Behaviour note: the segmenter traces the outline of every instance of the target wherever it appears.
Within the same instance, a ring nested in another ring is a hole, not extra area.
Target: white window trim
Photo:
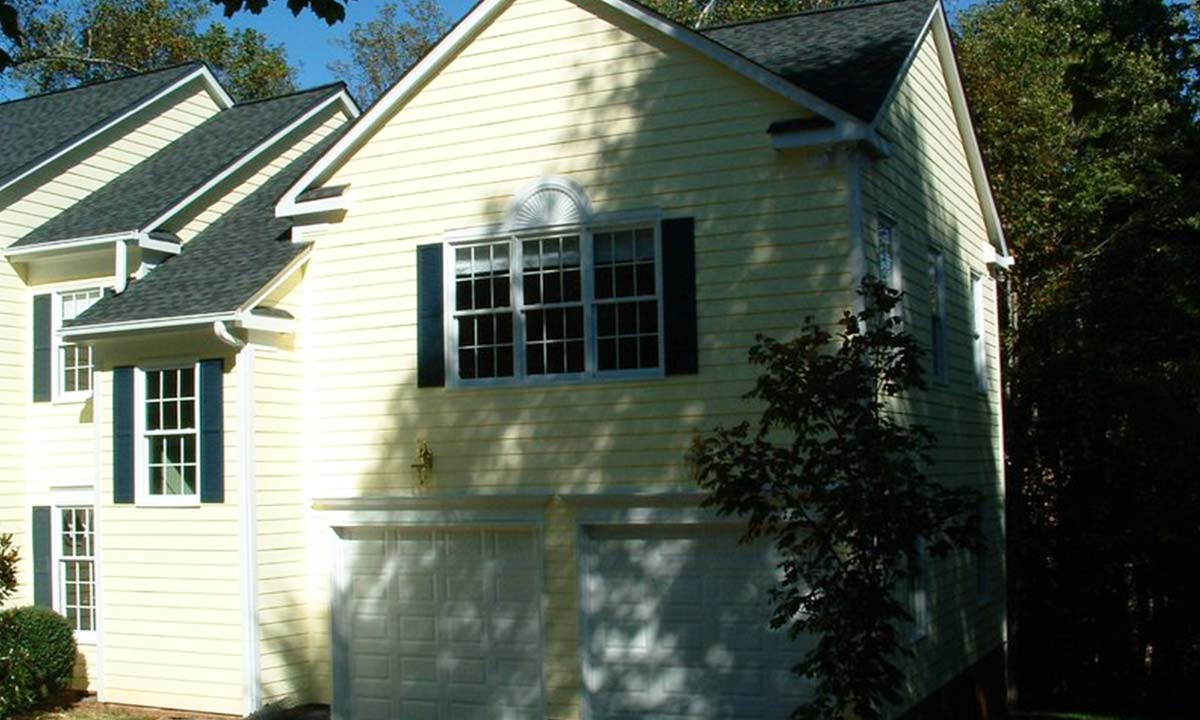
[[[61,614],[66,615],[64,601],[62,584],[64,580],[61,574],[62,552],[62,510],[69,508],[87,508],[92,510],[92,524],[93,550],[91,558],[93,592],[92,596],[93,618],[93,629],[89,631],[73,630],[77,643],[84,645],[96,645],[98,641],[97,627],[99,622],[99,567],[98,554],[99,534],[97,530],[97,513],[95,493],[88,491],[79,491],[67,492],[57,491],[52,494],[51,515],[51,567],[52,607]]]
[[[200,423],[200,408],[203,391],[200,385],[199,363],[194,360],[141,364],[134,371],[135,455],[135,504],[139,506],[158,507],[201,507],[200,495],[203,479],[202,464],[200,460],[202,439]],[[149,491],[149,457],[145,424],[146,382],[146,371],[153,371],[189,368],[194,372],[194,387],[196,395],[194,401],[196,448],[196,493],[184,495],[152,495]]]
[[[989,366],[987,350],[987,339],[985,309],[985,282],[984,275],[972,271],[970,277],[971,285],[972,317],[972,349],[977,391],[981,394],[988,393],[989,377]]]
[[[443,315],[445,346],[446,386],[452,388],[475,388],[555,385],[664,378],[666,361],[661,211],[654,210],[598,216],[585,225],[545,226],[504,231],[495,227],[456,231],[446,234],[443,243]],[[459,377],[458,356],[458,329],[455,320],[455,297],[454,250],[461,245],[510,240],[514,248],[510,255],[510,267],[520,271],[520,240],[563,235],[578,235],[580,239],[582,286],[581,301],[584,313],[585,372],[530,376],[526,374],[524,305],[520,296],[521,278],[518,272],[510,274],[510,285],[514,300],[511,310],[514,316],[514,373],[513,377],[463,379]],[[593,237],[595,233],[644,228],[654,228],[656,289],[658,316],[658,368],[601,371],[597,369],[598,347],[595,326],[594,264]]]
[[[62,303],[63,295],[94,290],[99,290],[102,298],[106,284],[89,281],[84,283],[74,283],[57,287],[50,291],[51,301],[51,348],[52,402],[65,404],[84,402],[92,397],[95,380],[95,372],[93,367],[88,390],[67,391],[63,390],[64,370],[62,359],[62,348],[64,344],[78,345],[80,343],[65,343],[62,337],[63,323]]]

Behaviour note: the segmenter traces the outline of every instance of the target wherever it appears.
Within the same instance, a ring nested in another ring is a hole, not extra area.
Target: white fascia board
[[[949,90],[954,111],[959,128],[971,173],[982,208],[989,237],[1001,257],[1008,257],[1009,253],[1001,221],[973,124],[948,25],[942,6],[938,2],[934,12],[936,20],[931,26],[940,61]]]
[[[246,153],[240,156],[238,160],[207,181],[186,197],[146,224],[141,230],[147,232],[156,229],[268,150],[334,104],[340,104],[345,112],[354,117],[355,107],[347,92],[342,90],[311,109],[291,123]]]
[[[240,314],[235,324],[242,329],[277,334],[294,334],[296,323],[295,319],[256,315],[252,313]]]
[[[355,150],[393,115],[396,108],[405,103],[508,6],[513,0],[482,0],[438,45],[392,87],[360,118],[358,123],[285,192],[276,206],[275,217],[291,217],[319,212],[311,207],[318,201],[299,202],[297,198],[305,189],[327,177],[338,163]],[[764,87],[817,114],[841,124],[862,125],[860,120],[697,32],[657,16],[639,5],[623,0],[597,0],[608,6],[674,39]]]
[[[141,248],[165,253],[173,255],[178,255],[181,251],[181,244],[165,240],[161,240],[150,237],[148,233],[139,233],[138,238],[138,244]]]
[[[59,331],[60,338],[69,340],[94,338],[102,336],[142,331],[185,328],[185,327],[211,325],[215,321],[237,321],[236,313],[223,312],[193,315],[100,324],[73,328],[64,328]]]
[[[133,242],[139,240],[139,235],[134,231],[124,231],[124,232],[47,242],[29,246],[15,247],[9,247],[3,251],[4,257],[15,258],[21,258],[27,256],[46,254],[54,254],[66,251],[89,248],[119,241]]]
[[[88,143],[107,131],[139,113],[149,106],[168,96],[199,78],[205,85],[216,101],[223,109],[227,109],[234,104],[232,99],[206,66],[203,65],[166,88],[133,107],[111,119],[88,134],[60,148],[56,153],[4,182],[0,185],[0,192],[41,170],[63,156]]]

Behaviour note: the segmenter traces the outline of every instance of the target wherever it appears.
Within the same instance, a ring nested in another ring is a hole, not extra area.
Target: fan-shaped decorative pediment
[[[591,204],[581,186],[566,178],[546,178],[534,183],[518,195],[510,207],[505,225],[506,229],[514,229],[586,224],[592,215]]]

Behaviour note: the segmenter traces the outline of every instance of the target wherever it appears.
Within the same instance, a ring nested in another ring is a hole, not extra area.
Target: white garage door
[[[666,718],[786,718],[806,697],[806,685],[790,671],[807,646],[769,628],[769,591],[776,574],[769,547],[739,547],[735,530],[709,526],[627,526],[589,528],[585,560],[585,681],[591,720]]]
[[[336,689],[348,697],[334,699],[339,716],[363,720],[402,718],[406,720],[526,719],[544,717],[542,667],[540,543],[532,530],[465,529],[371,529],[344,531],[341,537],[339,605],[336,609],[343,651],[335,656],[335,673],[344,673]]]

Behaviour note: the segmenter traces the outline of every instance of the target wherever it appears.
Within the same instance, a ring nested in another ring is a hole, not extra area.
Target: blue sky
[[[330,27],[305,10],[299,17],[293,17],[282,0],[274,0],[259,17],[243,12],[228,22],[235,27],[250,27],[263,31],[273,42],[285,44],[291,61],[299,68],[298,83],[303,88],[331,82],[337,79],[328,69],[327,63],[344,57],[344,51],[333,44],[335,38],[345,37],[350,26],[373,16],[377,6],[382,3],[375,0],[352,0],[348,3],[347,22]],[[442,0],[441,4],[447,16],[456,21],[475,5],[475,0]],[[953,13],[980,0],[946,0],[947,8]]]

